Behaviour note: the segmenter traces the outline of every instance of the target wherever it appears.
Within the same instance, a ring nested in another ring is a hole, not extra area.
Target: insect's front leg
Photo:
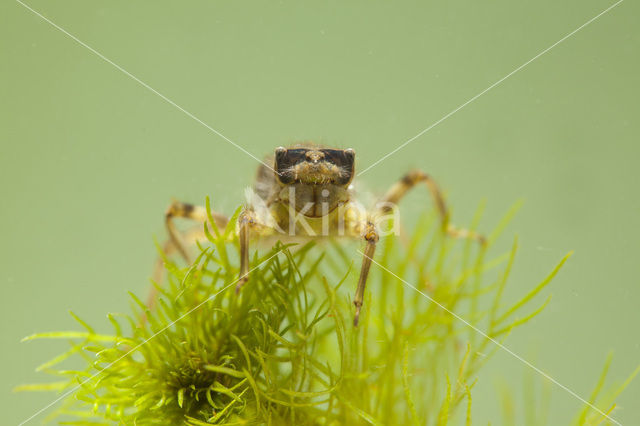
[[[203,223],[207,222],[208,216],[205,207],[174,201],[169,207],[165,214],[165,224],[172,244],[185,260],[188,264],[191,263],[191,259],[183,243],[180,235],[174,224],[174,218],[184,218]],[[212,211],[212,217],[219,228],[224,228],[228,222],[228,218],[221,214]]]
[[[246,209],[238,216],[238,232],[240,248],[240,268],[239,279],[236,288],[236,293],[239,292],[243,285],[248,281],[249,261],[249,237],[250,229],[255,222],[255,212]]]
[[[240,267],[239,278],[236,287],[237,294],[249,279],[249,243],[252,235],[267,236],[273,234],[275,230],[264,222],[267,222],[250,207],[245,207],[238,217],[237,226],[240,248]]]
[[[365,288],[375,250],[379,237],[378,231],[374,223],[368,220],[365,226],[363,235],[366,245],[357,287],[353,302],[355,306],[356,310],[354,318],[354,326],[358,325],[361,308],[363,304]]]
[[[186,219],[203,224],[208,221],[208,216],[204,207],[176,201],[173,201],[167,209],[165,213],[165,224],[169,235],[169,239],[163,246],[162,250],[165,256],[171,256],[177,251],[189,265],[192,263],[187,247],[192,245],[199,241],[206,239],[202,227],[196,227],[191,229],[184,233],[179,232],[175,225],[174,220],[178,218]],[[162,257],[158,257],[155,263],[152,278],[155,283],[159,285],[163,282],[165,267]],[[220,213],[214,212],[210,213],[218,228],[225,228],[228,222],[228,218]],[[147,306],[151,309],[154,307],[158,292],[155,286],[152,286],[147,299]]]

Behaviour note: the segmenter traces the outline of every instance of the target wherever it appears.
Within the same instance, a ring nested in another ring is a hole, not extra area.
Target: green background
[[[284,1],[277,2],[61,1],[31,0],[30,6],[257,156],[297,140],[308,139],[355,149],[361,170],[613,4],[603,1],[478,2]],[[14,1],[0,4],[0,109],[0,183],[2,191],[0,263],[2,352],[1,397],[2,424],[19,423],[53,399],[53,394],[10,393],[14,385],[50,379],[32,370],[65,346],[65,342],[19,342],[20,338],[37,331],[78,328],[66,311],[70,309],[101,330],[108,330],[106,311],[128,311],[128,291],[145,294],[155,254],[153,238],[164,239],[163,213],[171,197],[199,203],[209,194],[218,210],[232,213],[252,179],[257,162]],[[481,228],[489,231],[511,204],[522,197],[526,204],[497,245],[506,249],[518,233],[521,246],[506,298],[514,300],[542,278],[567,251],[576,251],[552,286],[553,300],[544,313],[511,337],[506,344],[583,397],[588,397],[609,350],[616,352],[610,377],[622,380],[640,362],[639,309],[640,201],[638,197],[638,120],[640,28],[637,2],[627,0],[362,176],[363,187],[379,193],[412,166],[433,173],[447,192],[456,223],[466,223],[482,198],[489,202]],[[510,386],[522,412],[521,392],[529,374],[523,364],[500,350],[480,375],[473,399],[476,424],[503,424],[500,391]],[[582,405],[573,396],[553,386],[549,424],[566,424]],[[640,424],[640,381],[635,382],[625,391],[613,416],[624,424]],[[411,195],[404,204],[405,216],[415,213],[427,201],[426,190]]]

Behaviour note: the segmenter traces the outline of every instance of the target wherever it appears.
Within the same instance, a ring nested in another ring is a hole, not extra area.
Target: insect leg
[[[255,213],[251,210],[245,208],[238,217],[238,234],[240,246],[240,266],[239,279],[236,288],[236,293],[238,293],[244,284],[248,281],[249,261],[249,237],[250,229],[255,223]]]
[[[207,213],[205,207],[174,201],[169,207],[165,214],[165,222],[170,239],[177,250],[187,263],[191,263],[190,257],[175,226],[173,219],[177,217],[189,219],[202,223],[207,222]],[[218,227],[224,228],[228,222],[228,218],[221,214],[212,212],[212,216]]]
[[[182,241],[185,240],[191,244],[204,238],[204,234],[202,229],[193,229],[189,231],[184,235],[180,235],[173,222],[174,218],[184,218],[203,223],[207,222],[208,218],[204,207],[173,201],[165,213],[165,222],[169,236],[169,240],[163,245],[162,250],[166,256],[171,256],[177,250],[187,263],[191,263],[190,257]],[[164,263],[161,257],[158,257],[155,263],[152,276],[152,280],[158,285],[162,283],[164,274]],[[223,228],[228,222],[228,218],[221,214],[212,211],[212,216],[217,226]],[[147,299],[147,305],[151,310],[155,303],[157,296],[157,290],[155,286],[152,286]]]
[[[370,222],[367,222],[364,232],[364,238],[366,243],[362,265],[357,287],[353,302],[356,309],[354,320],[354,326],[358,325],[361,308],[363,304],[365,287],[371,265],[371,261],[375,252],[376,245],[379,238],[378,232],[374,224]]]
[[[255,212],[252,207],[245,207],[238,217],[237,221],[238,229],[238,234],[240,246],[240,269],[238,282],[236,286],[236,292],[237,294],[248,280],[249,278],[250,259],[249,254],[249,246],[250,238],[255,236],[266,237],[273,234],[275,230],[272,226],[268,225],[262,215]]]
[[[411,189],[420,183],[424,183],[427,187],[436,205],[441,221],[443,229],[450,235],[456,238],[468,238],[476,240],[482,245],[486,245],[486,240],[484,236],[474,231],[455,227],[454,225],[449,223],[449,212],[441,192],[435,181],[427,174],[419,170],[415,170],[406,174],[400,181],[393,185],[380,201],[379,213],[387,213],[391,210],[391,206],[397,204],[406,194]]]

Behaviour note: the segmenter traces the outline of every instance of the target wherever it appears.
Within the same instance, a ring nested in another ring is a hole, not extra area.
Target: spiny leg
[[[165,223],[169,234],[170,240],[187,263],[191,263],[190,257],[182,241],[178,231],[175,226],[173,219],[177,217],[184,218],[203,223],[208,222],[208,217],[205,207],[174,201],[167,210],[165,216]],[[212,217],[219,228],[225,228],[228,222],[228,218],[221,214],[215,212],[211,212]]]
[[[238,218],[238,232],[240,248],[240,266],[239,279],[236,288],[236,293],[238,293],[244,284],[248,281],[249,259],[249,234],[251,225],[254,220],[254,212],[244,209]]]
[[[249,279],[249,266],[250,262],[249,255],[249,242],[252,233],[257,235],[266,236],[276,231],[262,221],[255,211],[248,207],[245,207],[238,217],[238,234],[240,246],[240,269],[238,281],[236,287],[237,294]]]
[[[371,262],[375,252],[376,245],[379,239],[379,235],[375,226],[372,222],[368,221],[365,227],[363,235],[366,245],[357,287],[353,302],[355,306],[356,310],[354,318],[354,326],[358,325],[361,308],[364,300],[364,294],[366,283],[371,266]]]
[[[200,206],[174,201],[170,205],[165,214],[165,222],[169,236],[169,240],[163,245],[162,250],[165,256],[171,256],[175,251],[179,252],[186,262],[190,265],[191,259],[182,241],[186,239],[191,244],[196,242],[205,238],[204,233],[202,229],[192,229],[183,235],[177,230],[173,221],[174,218],[183,218],[193,220],[203,224],[208,221],[208,216],[205,208]],[[164,263],[162,258],[158,257],[155,264],[152,279],[158,286],[162,283],[164,275]],[[219,228],[225,228],[228,222],[228,217],[216,212],[211,212],[211,216]],[[158,291],[156,287],[152,286],[147,299],[147,305],[151,310],[155,303]]]
[[[415,170],[408,173],[398,182],[392,186],[379,203],[378,213],[387,213],[392,210],[392,205],[397,205],[400,200],[405,196],[408,191],[420,183],[424,183],[427,187],[436,205],[444,231],[456,238],[469,238],[477,241],[483,246],[487,243],[484,236],[473,231],[456,227],[449,223],[449,212],[441,192],[435,181],[427,174],[419,170]]]

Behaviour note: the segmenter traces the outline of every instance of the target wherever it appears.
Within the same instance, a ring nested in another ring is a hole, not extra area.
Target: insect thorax
[[[335,210],[338,206],[343,204],[350,200],[351,196],[350,191],[344,187],[331,184],[309,184],[295,183],[297,184],[286,185],[282,188],[279,194],[279,201],[299,213],[311,218],[318,218],[327,215]]]

